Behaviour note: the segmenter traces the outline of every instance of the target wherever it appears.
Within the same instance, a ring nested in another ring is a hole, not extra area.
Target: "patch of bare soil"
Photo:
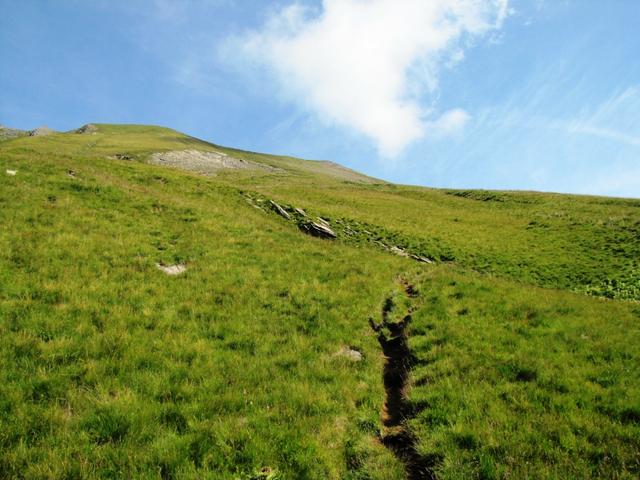
[[[416,361],[409,347],[408,340],[408,328],[411,321],[411,308],[400,322],[390,321],[390,313],[394,306],[393,297],[388,297],[385,301],[382,308],[382,321],[378,324],[369,318],[369,323],[372,329],[376,333],[385,358],[385,363],[383,373],[383,380],[385,391],[385,397],[382,421],[386,431],[381,435],[380,440],[404,465],[408,480],[429,479],[435,479],[435,468],[439,459],[420,455],[417,449],[417,440],[406,424],[417,413],[415,407],[408,399],[406,393],[409,381],[409,374]],[[404,293],[410,298],[418,297],[418,290],[407,281],[402,281]]]
[[[193,150],[185,150],[181,151],[173,151],[154,153],[150,158],[150,163],[158,165],[169,166],[211,175],[225,169],[238,170],[260,170],[266,172],[283,172],[283,170],[267,165],[248,161],[230,156],[222,152],[217,152]]]

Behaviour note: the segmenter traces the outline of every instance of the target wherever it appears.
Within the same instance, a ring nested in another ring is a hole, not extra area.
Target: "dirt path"
[[[385,428],[384,432],[381,436],[381,441],[404,465],[409,480],[428,479],[436,479],[434,469],[436,465],[436,459],[421,456],[417,450],[417,439],[408,428],[407,423],[416,413],[412,405],[408,400],[406,394],[410,372],[416,360],[410,350],[408,343],[408,328],[411,321],[411,314],[414,307],[410,307],[401,321],[397,322],[390,321],[390,314],[394,307],[393,297],[387,297],[382,308],[382,323],[376,324],[371,318],[369,322],[371,327],[376,334],[385,358],[385,363],[383,371],[383,381],[385,389],[385,397],[382,421]],[[412,284],[403,281],[402,285],[405,295],[410,298],[418,297],[418,293]]]

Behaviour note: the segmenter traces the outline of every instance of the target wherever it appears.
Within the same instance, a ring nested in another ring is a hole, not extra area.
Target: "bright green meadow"
[[[388,184],[330,164],[223,148],[161,127],[97,125],[97,132],[23,136],[0,141],[0,478],[51,479],[380,479],[632,479],[640,477],[640,200],[524,192],[434,189]],[[408,313],[412,314],[406,332],[408,381],[402,388],[406,409],[398,426],[385,425],[384,355],[368,320],[380,321],[383,306],[388,311],[390,330]],[[225,169],[213,175],[149,164],[151,153],[178,150],[220,151],[234,158],[267,165],[272,169]],[[332,240],[307,235],[296,222],[324,218],[338,236]],[[401,432],[416,453],[410,458],[389,447],[388,439]],[[418,478],[410,469],[418,458],[431,465]],[[182,275],[166,275],[158,266],[185,265]],[[272,199],[290,213],[289,221],[269,207]]]

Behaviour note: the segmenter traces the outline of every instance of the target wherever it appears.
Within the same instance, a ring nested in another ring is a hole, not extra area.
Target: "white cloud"
[[[461,109],[454,109],[447,112],[434,121],[425,122],[426,129],[432,136],[445,136],[454,134],[462,130],[470,118],[469,114],[465,111]]]
[[[464,125],[468,118],[466,112],[456,108],[437,117],[433,111],[422,106],[427,95],[435,95],[440,69],[463,59],[465,47],[470,39],[498,28],[509,13],[507,0],[323,0],[320,9],[313,9],[296,2],[275,12],[261,30],[248,33],[234,42],[233,48],[255,63],[266,66],[276,77],[288,98],[316,114],[325,122],[351,128],[373,140],[383,156],[394,156],[411,142],[430,134],[439,135],[453,133]]]

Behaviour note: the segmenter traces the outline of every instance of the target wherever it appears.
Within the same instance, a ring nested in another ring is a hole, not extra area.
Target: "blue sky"
[[[0,124],[26,129],[45,124],[59,130],[68,130],[89,122],[161,124],[226,146],[316,159],[330,159],[377,177],[401,183],[443,187],[539,190],[640,197],[640,1],[634,0],[339,0],[310,1],[152,0],[0,0]]]

